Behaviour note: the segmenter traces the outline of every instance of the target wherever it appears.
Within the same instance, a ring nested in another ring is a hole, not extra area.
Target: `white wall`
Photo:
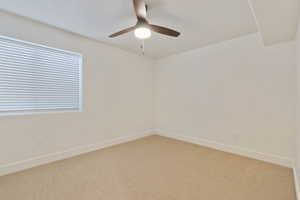
[[[286,43],[264,48],[258,34],[252,34],[240,38],[173,56],[157,61],[155,69],[155,108],[156,128],[160,129],[162,133],[179,135],[193,139],[210,141],[268,155],[277,156],[290,161],[294,160],[294,154],[295,110],[295,87],[296,83],[295,68],[295,43]]]
[[[2,168],[8,165],[18,162],[54,153],[65,151],[69,149],[96,143],[109,142],[114,139],[126,136],[131,136],[142,133],[146,130],[151,129],[153,125],[152,107],[152,61],[148,60],[143,57],[126,52],[122,50],[57,29],[16,16],[0,12],[0,34],[11,37],[49,46],[82,53],[84,57],[84,111],[81,113],[65,113],[17,116],[0,117],[0,174]]]
[[[300,144],[300,21],[298,25],[298,30],[296,38],[296,64],[297,74],[296,72],[297,78],[297,109],[296,118],[297,116],[296,124],[296,128],[297,128],[295,140],[296,160],[296,168],[298,179],[298,183],[300,183]],[[298,186],[299,188],[299,185]]]

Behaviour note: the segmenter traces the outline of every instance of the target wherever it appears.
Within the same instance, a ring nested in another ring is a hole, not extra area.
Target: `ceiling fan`
[[[148,7],[144,1],[145,0],[133,0],[133,2],[135,13],[137,18],[137,22],[135,26],[122,30],[109,36],[111,38],[113,38],[121,35],[126,33],[134,31],[135,36],[140,39],[146,39],[150,37],[151,37],[151,31],[152,31],[169,36],[176,37],[180,36],[180,32],[164,27],[156,25],[150,24],[147,19],[147,9]]]

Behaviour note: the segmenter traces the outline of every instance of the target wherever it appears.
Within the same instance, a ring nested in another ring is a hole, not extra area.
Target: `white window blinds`
[[[31,43],[0,36],[0,114],[29,113],[55,111],[81,111],[81,88],[82,56],[78,54]]]

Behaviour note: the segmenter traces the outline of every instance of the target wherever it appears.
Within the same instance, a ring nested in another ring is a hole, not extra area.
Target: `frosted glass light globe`
[[[140,39],[146,39],[151,37],[151,30],[149,28],[143,27],[138,27],[140,28],[136,28],[134,32],[135,36]]]

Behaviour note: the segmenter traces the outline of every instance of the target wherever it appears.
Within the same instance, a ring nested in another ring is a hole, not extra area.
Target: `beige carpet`
[[[0,200],[6,200],[296,200],[293,181],[292,170],[290,169],[226,153],[158,136],[152,136],[143,139],[105,149],[62,161],[35,168],[11,175],[0,177]]]

